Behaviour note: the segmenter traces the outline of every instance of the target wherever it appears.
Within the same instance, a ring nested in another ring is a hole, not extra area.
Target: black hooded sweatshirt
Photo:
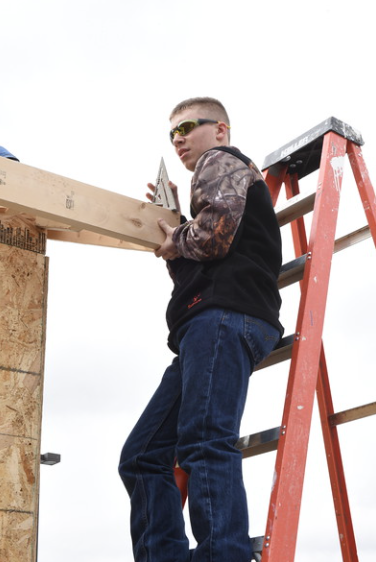
[[[191,212],[193,219],[187,222],[183,216],[181,226],[174,231],[173,239],[182,257],[168,262],[168,266],[174,285],[166,316],[170,332],[168,342],[170,348],[177,354],[176,330],[188,319],[209,307],[219,307],[243,313],[267,321],[283,334],[283,328],[279,321],[279,311],[281,303],[277,282],[281,265],[281,235],[268,188],[260,172],[251,160],[233,147],[215,147],[202,155],[197,163],[192,180],[191,195]]]

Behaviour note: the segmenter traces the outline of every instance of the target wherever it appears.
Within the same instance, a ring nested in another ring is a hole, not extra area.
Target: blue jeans
[[[178,330],[176,338],[179,354],[165,372],[159,387],[127,440],[122,451],[119,472],[131,499],[131,531],[135,562],[250,562],[252,554],[251,542],[248,533],[247,501],[242,476],[242,454],[235,446],[246,399],[249,377],[254,367],[272,351],[280,337],[278,331],[262,320],[227,310],[212,308],[202,312],[188,321]],[[181,468],[189,474],[188,492],[191,526],[198,545],[190,552],[184,526],[180,493],[175,483],[173,467],[176,457]]]

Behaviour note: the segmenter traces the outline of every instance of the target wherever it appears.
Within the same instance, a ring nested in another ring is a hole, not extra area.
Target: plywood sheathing
[[[38,512],[41,422],[46,321],[47,276],[48,259],[43,255],[4,244],[0,244],[0,560],[34,562],[36,557],[36,543]]]

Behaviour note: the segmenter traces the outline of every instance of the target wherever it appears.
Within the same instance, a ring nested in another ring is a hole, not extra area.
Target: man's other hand
[[[180,255],[174,242],[172,238],[175,228],[171,227],[164,219],[158,219],[158,224],[160,228],[164,231],[166,235],[166,239],[160,247],[154,251],[156,257],[161,257],[165,260],[173,260],[181,256]]]

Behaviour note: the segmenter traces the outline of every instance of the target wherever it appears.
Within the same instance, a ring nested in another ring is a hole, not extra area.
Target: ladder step
[[[264,541],[264,537],[262,536],[258,536],[260,537],[255,537],[251,539],[253,551],[253,558],[251,558],[257,562],[261,562],[261,555],[263,547]]]
[[[316,196],[316,191],[307,195],[305,194],[299,194],[289,199],[282,205],[275,208],[276,215],[278,222],[281,227],[306,214],[307,214],[313,210],[315,200]]]
[[[363,241],[371,237],[370,227],[367,225],[363,227],[339,238],[335,241],[334,253],[341,251],[353,245]]]
[[[291,358],[292,349],[293,343],[295,339],[295,334],[292,334],[283,338],[282,338],[278,345],[270,355],[263,361],[256,366],[254,370],[257,371],[278,363],[279,363]]]
[[[236,444],[236,448],[242,451],[243,459],[273,451],[277,449],[281,426],[255,433],[250,435],[241,437]],[[376,415],[376,402],[375,402],[362,406],[349,409],[338,413],[332,414],[329,418],[330,424],[334,426],[338,425],[373,415]]]
[[[329,417],[330,425],[335,426],[345,423],[373,415],[376,415],[376,402],[356,407],[330,415]]]
[[[242,451],[243,457],[244,458],[255,456],[276,450],[277,448],[280,432],[280,427],[276,427],[271,429],[262,431],[248,436],[241,437],[236,444],[236,448]]]
[[[281,427],[274,427],[276,428],[269,429],[246,436],[241,437],[236,444],[236,448],[242,451],[243,459],[273,451],[277,449]],[[376,414],[376,401],[362,406],[349,409],[329,416],[330,425],[335,426]]]
[[[280,274],[278,280],[278,287],[281,289],[296,282],[301,280],[303,277],[305,264],[307,259],[307,253],[281,266]]]
[[[361,134],[349,125],[334,117],[329,118],[267,156],[263,162],[262,170],[270,169],[276,177],[282,166],[288,166],[288,173],[297,173],[299,180],[320,167],[321,156],[323,143],[323,138],[326,133],[333,131],[343,137],[360,146],[364,144]]]
[[[275,211],[278,222],[281,227],[307,214],[313,210],[316,194],[315,192],[307,195],[305,194],[299,194],[289,199],[282,205],[275,208]],[[367,225],[340,238],[335,241],[336,247],[334,251],[337,252],[359,242],[363,241],[371,236],[369,225]]]
[[[305,265],[307,260],[308,254],[303,255],[282,265],[278,281],[278,287],[281,289],[303,279]],[[339,238],[335,242],[334,249],[334,253],[339,252],[349,247],[365,240],[371,237],[371,233],[368,225]]]

